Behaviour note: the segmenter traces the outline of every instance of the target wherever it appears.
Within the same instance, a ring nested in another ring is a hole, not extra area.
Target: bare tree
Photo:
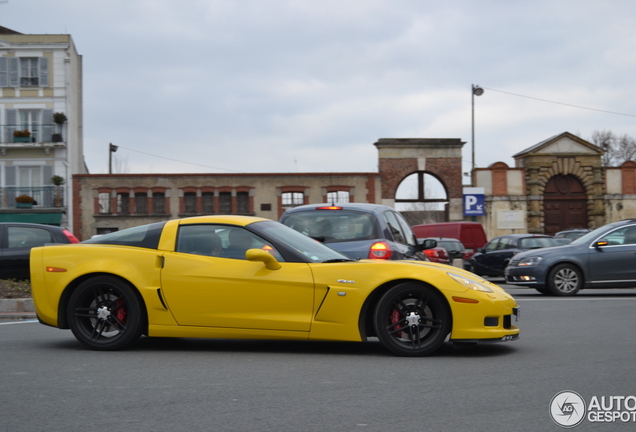
[[[619,166],[626,161],[636,159],[636,140],[626,134],[617,137],[612,131],[593,131],[591,142],[606,151],[602,158],[603,164],[605,166]]]

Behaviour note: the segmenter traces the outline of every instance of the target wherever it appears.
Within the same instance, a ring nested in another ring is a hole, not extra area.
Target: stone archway
[[[402,213],[402,214],[411,225],[426,223],[432,223],[448,221],[448,208],[449,200],[447,187],[435,174],[427,171],[417,171],[406,176],[398,186],[395,195],[395,208]]]
[[[430,173],[444,185],[448,197],[447,221],[463,220],[462,185],[462,160],[461,153],[464,143],[459,139],[380,139],[374,144],[379,150],[379,168],[382,188],[381,195],[383,204],[394,207],[396,202],[396,195],[397,189],[401,182],[411,174],[421,172]]]
[[[584,186],[579,179],[572,175],[567,175],[559,174],[550,178],[546,184],[544,190],[543,198],[544,216],[544,230],[545,234],[552,235],[559,231],[572,228],[588,228],[587,203],[587,194]]]

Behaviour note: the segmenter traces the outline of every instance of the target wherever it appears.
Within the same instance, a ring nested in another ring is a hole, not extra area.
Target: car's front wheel
[[[376,306],[374,317],[375,330],[378,337],[385,347],[396,354],[404,356],[424,356],[432,353],[440,347],[451,330],[451,314],[447,304],[442,294],[432,287],[414,283],[406,282],[395,286],[385,293]]]
[[[565,263],[558,265],[551,270],[548,276],[548,287],[551,294],[558,296],[570,296],[574,295],[582,288],[583,282],[583,277],[581,271],[574,265]]]
[[[116,350],[121,349],[135,342],[142,334],[145,323],[145,314],[139,298],[134,290],[126,282],[111,276],[98,276],[86,280],[77,287],[71,296],[68,304],[67,315],[70,328],[79,342],[92,349],[99,350]]]

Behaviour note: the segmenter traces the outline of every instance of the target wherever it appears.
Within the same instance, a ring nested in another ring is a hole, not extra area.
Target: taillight
[[[71,243],[76,244],[74,243],[79,243],[79,240],[69,231],[65,229],[64,228],[63,233]]]
[[[375,242],[371,247],[369,252],[368,259],[373,259],[388,260],[392,255],[392,251],[389,245],[385,242]]]
[[[317,207],[316,210],[342,210],[342,207],[336,206],[320,206],[322,207]]]

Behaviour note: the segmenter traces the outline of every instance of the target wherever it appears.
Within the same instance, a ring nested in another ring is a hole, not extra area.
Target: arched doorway
[[[448,220],[448,208],[449,200],[447,190],[445,186],[441,180],[433,174],[425,171],[419,171],[410,174],[401,180],[395,193],[395,208],[402,213],[405,218],[410,225],[415,225],[425,223],[443,222]]]
[[[552,235],[559,231],[572,228],[588,228],[587,203],[587,196],[585,188],[579,179],[572,175],[564,175],[560,174],[552,177],[548,182],[544,190],[544,230],[545,234]]]

